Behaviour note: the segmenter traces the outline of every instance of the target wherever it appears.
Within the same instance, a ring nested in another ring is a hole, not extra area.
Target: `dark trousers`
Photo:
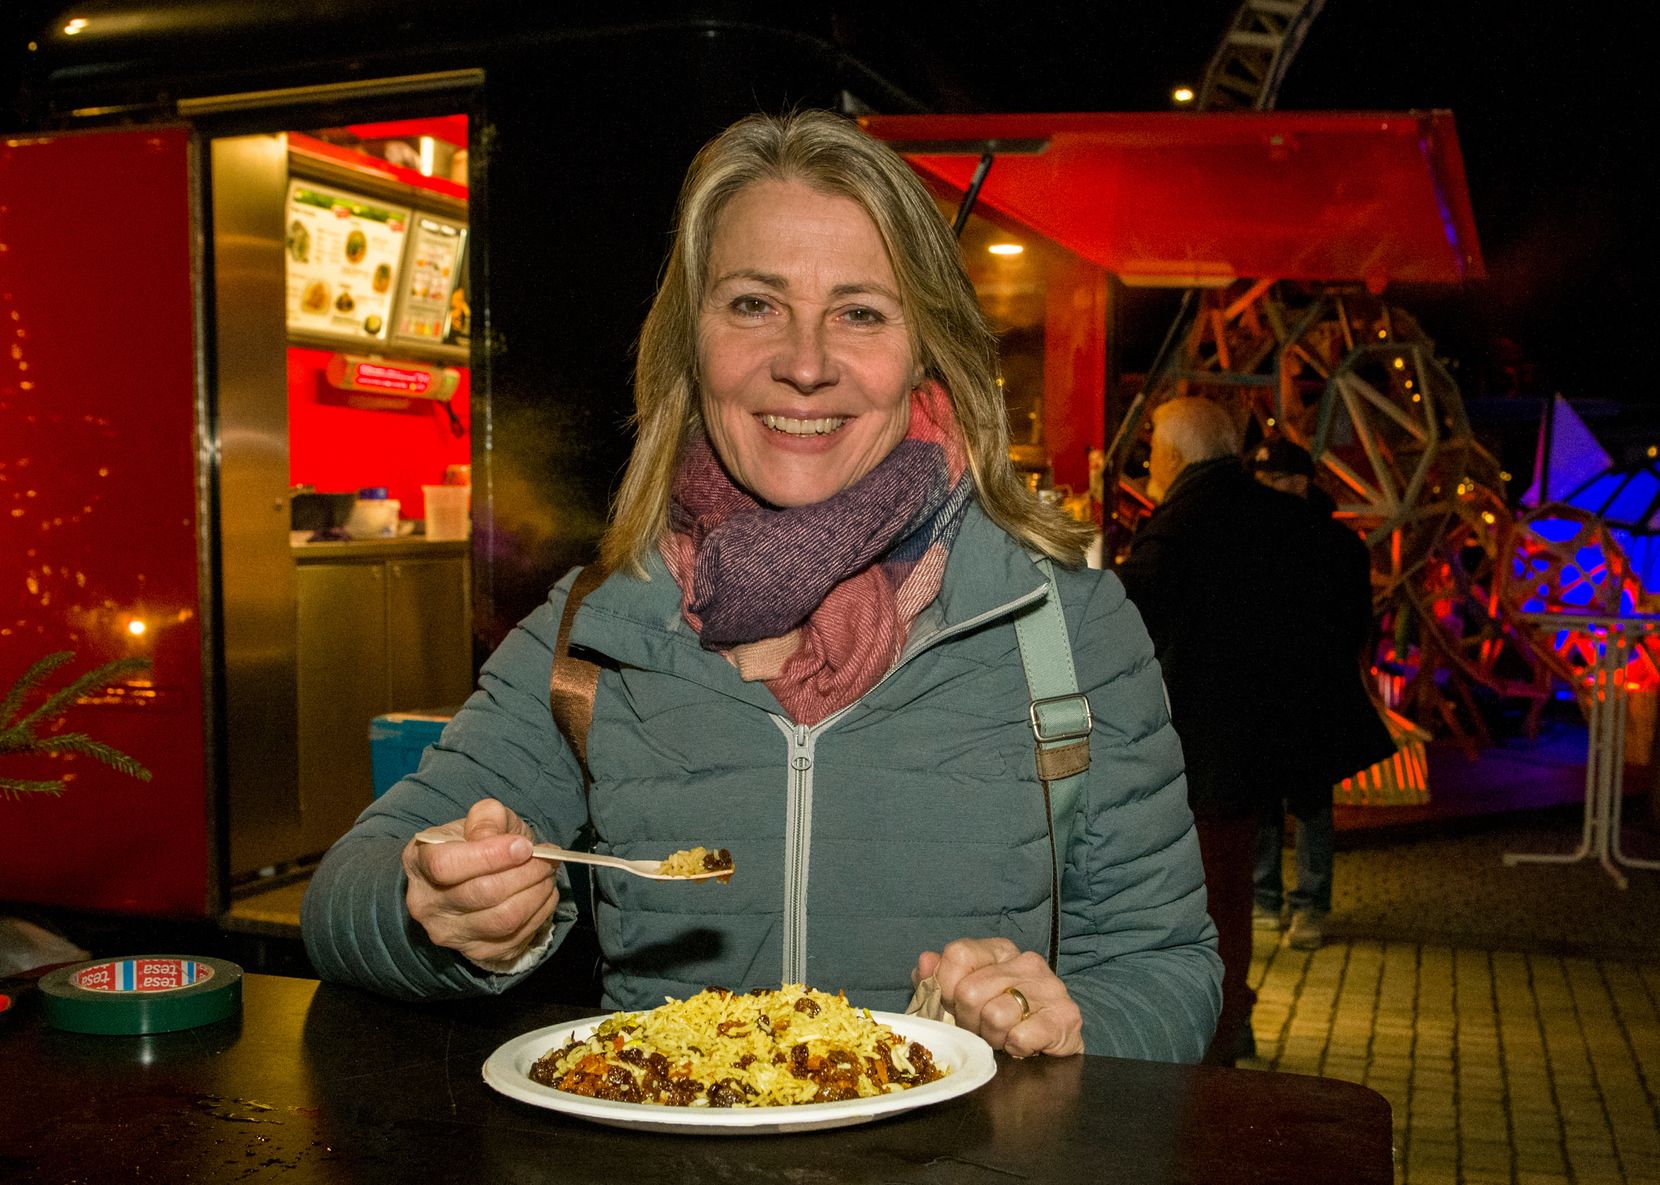
[[[1237,1057],[1245,1055],[1253,1048],[1249,1021],[1256,997],[1247,981],[1252,953],[1252,912],[1258,819],[1250,816],[1239,818],[1196,818],[1196,826],[1206,883],[1209,913],[1218,932],[1219,954],[1224,964],[1222,1008],[1215,1036],[1205,1059],[1206,1064],[1232,1065]]]
[[[1334,864],[1335,842],[1332,804],[1328,801],[1291,817],[1296,820],[1295,855],[1296,885],[1288,891],[1284,889],[1282,867],[1284,817],[1276,810],[1260,824],[1255,871],[1255,904],[1271,913],[1279,914],[1284,903],[1293,914],[1309,911],[1322,916],[1330,912]]]

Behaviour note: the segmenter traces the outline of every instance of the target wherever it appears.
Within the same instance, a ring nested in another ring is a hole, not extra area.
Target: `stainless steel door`
[[[233,881],[261,868],[291,860],[303,853],[297,760],[295,575],[289,544],[287,392],[282,208],[286,196],[287,154],[282,136],[262,135],[214,140],[211,145],[219,525],[219,602],[224,644],[229,873]]]

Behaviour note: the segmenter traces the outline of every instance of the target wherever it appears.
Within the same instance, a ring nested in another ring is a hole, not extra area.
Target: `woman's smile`
[[[822,436],[835,432],[847,422],[847,417],[838,417],[807,419],[798,419],[779,415],[765,414],[760,417],[762,423],[768,428],[774,431],[797,437]]]

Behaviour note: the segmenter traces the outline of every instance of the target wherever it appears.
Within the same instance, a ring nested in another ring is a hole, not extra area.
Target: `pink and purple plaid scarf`
[[[706,649],[722,652],[747,680],[762,680],[795,722],[813,724],[860,698],[895,664],[915,616],[938,595],[950,549],[974,489],[963,444],[944,388],[929,382],[913,392],[909,431],[893,451],[860,480],[821,503],[786,509],[766,507],[732,483],[704,436],[690,441],[674,486],[669,532],[660,548],[682,592],[682,612]]]

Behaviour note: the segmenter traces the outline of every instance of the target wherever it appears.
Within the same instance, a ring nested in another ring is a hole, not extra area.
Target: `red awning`
[[[977,201],[1135,284],[1220,285],[1237,278],[1365,282],[1376,290],[1388,283],[1457,283],[1485,275],[1451,112],[1397,113],[1160,113],[868,116],[859,120],[868,132],[902,152],[918,170],[964,193],[984,150],[997,154]]]

